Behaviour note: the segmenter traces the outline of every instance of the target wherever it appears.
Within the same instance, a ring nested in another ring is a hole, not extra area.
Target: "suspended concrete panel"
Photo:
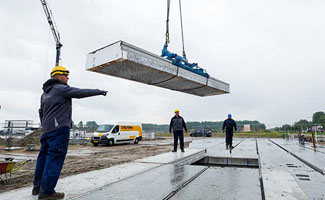
[[[119,41],[112,44],[92,52],[87,55],[86,69],[90,71],[96,72],[117,77],[135,81],[169,89],[195,95],[200,96],[209,96],[229,93],[229,84],[216,79],[211,76],[208,78],[187,70],[172,64],[170,60],[166,59],[142,49],[141,49],[122,41]]]

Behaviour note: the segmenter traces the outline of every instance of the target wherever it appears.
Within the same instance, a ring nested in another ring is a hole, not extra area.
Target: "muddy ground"
[[[172,147],[171,139],[164,139],[166,140],[146,141],[141,141],[138,145],[132,144],[116,145],[112,147],[110,146],[103,146],[95,147],[90,144],[86,145],[70,145],[68,154],[65,161],[60,178],[68,176],[109,167],[142,158],[157,155],[166,152],[171,151]],[[10,157],[15,157],[17,161],[31,158],[32,160],[17,171],[13,173],[13,177],[9,184],[4,184],[1,180],[0,187],[0,193],[21,187],[33,185],[32,184],[38,151],[26,151],[25,148],[20,150],[10,151],[0,150],[0,155]],[[185,146],[187,147],[189,143],[185,141]],[[1,150],[5,146],[0,146]],[[3,179],[5,175],[0,175]]]

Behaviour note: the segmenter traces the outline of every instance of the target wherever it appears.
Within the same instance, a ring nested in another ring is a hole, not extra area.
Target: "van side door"
[[[113,137],[115,142],[119,142],[117,141],[121,139],[120,129],[119,125],[116,125],[112,130],[111,132],[112,136]]]

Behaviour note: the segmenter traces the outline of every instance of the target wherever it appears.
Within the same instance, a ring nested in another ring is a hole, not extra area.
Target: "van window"
[[[112,131],[112,133],[116,133],[119,132],[119,125],[118,125],[114,127]]]
[[[113,125],[103,124],[105,125],[100,125],[97,129],[96,131],[99,132],[108,132],[112,129]]]

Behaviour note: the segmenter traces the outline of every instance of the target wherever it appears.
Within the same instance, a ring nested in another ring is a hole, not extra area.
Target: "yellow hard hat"
[[[53,76],[57,74],[65,75],[69,75],[69,72],[65,67],[61,66],[56,66],[52,69],[51,74],[51,76]]]
[[[179,109],[175,109],[174,113],[175,112],[179,112]]]

